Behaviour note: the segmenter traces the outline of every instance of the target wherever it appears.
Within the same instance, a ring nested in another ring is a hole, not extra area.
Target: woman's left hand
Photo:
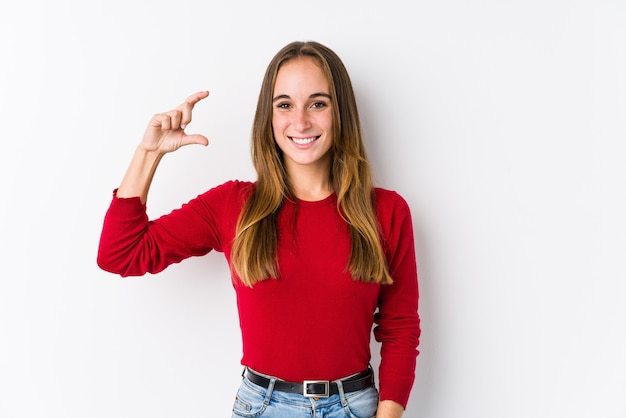
[[[389,400],[384,400],[379,402],[376,418],[399,418],[403,416],[404,408],[399,403]]]

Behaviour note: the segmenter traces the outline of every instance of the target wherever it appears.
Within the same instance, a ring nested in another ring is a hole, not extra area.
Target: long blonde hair
[[[337,209],[349,227],[351,243],[351,252],[346,269],[354,279],[372,283],[392,284],[392,280],[386,265],[375,209],[373,182],[362,136],[356,101],[348,73],[340,58],[329,48],[317,42],[302,42],[296,41],[287,45],[276,54],[268,66],[261,86],[252,131],[252,159],[258,176],[256,186],[244,206],[239,218],[231,254],[231,263],[234,271],[243,283],[250,287],[261,280],[280,277],[276,256],[278,237],[276,222],[278,214],[284,201],[292,196],[281,150],[275,142],[272,126],[272,100],[274,86],[278,71],[287,61],[303,56],[312,57],[324,72],[329,84],[333,113],[333,144],[330,151],[332,156],[330,181],[337,198]]]

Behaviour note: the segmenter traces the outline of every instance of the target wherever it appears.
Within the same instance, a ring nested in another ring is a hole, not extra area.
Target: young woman
[[[205,136],[185,133],[194,105],[208,96],[208,92],[197,92],[174,110],[153,116],[105,216],[98,256],[100,268],[127,277],[159,272],[171,264],[215,250],[223,252],[230,266],[237,299],[242,334],[244,377],[233,408],[233,417],[401,417],[413,385],[419,336],[417,272],[410,210],[400,194],[373,186],[362,137],[357,107],[349,76],[341,60],[332,50],[316,42],[293,42],[279,51],[268,66],[260,92],[252,133],[253,162],[258,175],[257,182],[230,181],[203,193],[165,216],[148,221],[145,205],[151,181],[162,156],[187,144],[209,144]],[[370,361],[370,335],[373,325],[375,338],[382,343],[378,390],[375,386]]]

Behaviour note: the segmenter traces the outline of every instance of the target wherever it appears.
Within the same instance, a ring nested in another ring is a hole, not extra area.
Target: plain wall
[[[241,1],[46,1],[2,2],[0,9],[0,243],[0,417],[124,418],[129,417],[227,417],[240,379],[240,338],[234,295],[222,253],[188,260],[154,276],[123,279],[97,269],[96,252],[103,215],[151,115],[174,107],[195,91],[209,89],[212,95],[198,106],[189,129],[209,136],[210,147],[188,147],[166,157],[157,171],[148,204],[149,215],[158,216],[227,179],[255,179],[249,155],[249,135],[259,87],[266,65],[277,50],[291,40],[318,40],[340,54],[352,76],[377,185],[400,191],[412,208],[419,268],[423,334],[416,379],[406,418],[527,418],[582,417],[623,418],[626,414],[626,46],[626,3],[618,0],[560,1],[366,1],[360,0],[303,2]]]

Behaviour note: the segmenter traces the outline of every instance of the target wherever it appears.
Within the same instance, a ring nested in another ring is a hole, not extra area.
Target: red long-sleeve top
[[[381,343],[381,364],[379,370],[379,387],[381,400],[393,400],[406,407],[414,379],[420,332],[418,310],[418,289],[413,230],[410,211],[404,199],[395,192],[376,188],[376,209],[389,270],[394,281],[392,285],[369,284],[354,280],[346,268],[350,252],[349,229],[337,210],[337,197],[333,195],[319,202],[297,201],[284,203],[277,221],[278,240],[277,255],[280,278],[261,281],[250,288],[241,284],[236,276],[232,278],[236,294],[243,345],[242,364],[262,373],[290,381],[299,381],[316,379],[335,380],[366,369],[370,360],[370,335],[373,324],[375,339]],[[98,264],[102,269],[126,277],[158,272],[191,256],[201,256],[212,250],[223,252],[229,263],[237,219],[255,184],[250,182],[230,181],[198,196],[174,211],[155,220],[148,220],[145,206],[138,198],[113,198],[104,220],[98,255]]]

